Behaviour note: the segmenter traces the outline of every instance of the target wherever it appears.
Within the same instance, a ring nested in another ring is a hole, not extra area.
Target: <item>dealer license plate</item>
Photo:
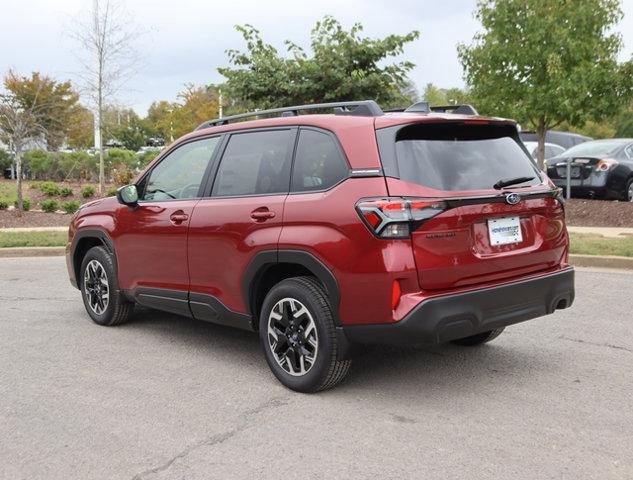
[[[489,236],[491,245],[494,246],[518,243],[522,242],[522,235],[520,221],[520,217],[505,217],[503,218],[489,219],[488,224]]]

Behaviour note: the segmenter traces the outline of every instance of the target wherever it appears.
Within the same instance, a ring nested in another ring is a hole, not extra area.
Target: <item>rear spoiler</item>
[[[414,104],[404,110],[406,112],[428,113],[432,112],[449,113],[465,115],[478,115],[478,113],[474,107],[468,104],[456,105],[430,106],[428,102],[422,101]]]

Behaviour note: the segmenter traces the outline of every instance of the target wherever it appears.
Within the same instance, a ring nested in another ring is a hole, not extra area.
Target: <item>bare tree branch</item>
[[[131,21],[130,17],[115,0],[93,0],[92,7],[75,22],[75,28],[71,33],[82,49],[80,60],[83,68],[79,76],[94,110],[98,132],[99,166],[99,192],[103,194],[105,187],[104,160],[103,150],[104,112],[105,105],[114,102],[114,98],[134,72],[139,59],[133,45],[141,33]]]

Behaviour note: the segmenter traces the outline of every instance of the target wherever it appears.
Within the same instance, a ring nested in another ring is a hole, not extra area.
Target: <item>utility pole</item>
[[[219,106],[219,118],[223,118],[223,101],[222,92],[220,88],[219,91],[219,102],[218,100]]]

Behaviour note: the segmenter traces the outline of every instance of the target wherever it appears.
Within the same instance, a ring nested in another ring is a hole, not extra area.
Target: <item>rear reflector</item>
[[[401,288],[400,284],[398,280],[394,280],[392,286],[392,310],[396,309],[400,302],[401,294]]]
[[[359,214],[373,233],[379,237],[392,239],[409,238],[410,232],[416,229],[426,221],[446,210],[447,206],[446,202],[440,200],[400,197],[379,198],[362,199],[355,205]]]

